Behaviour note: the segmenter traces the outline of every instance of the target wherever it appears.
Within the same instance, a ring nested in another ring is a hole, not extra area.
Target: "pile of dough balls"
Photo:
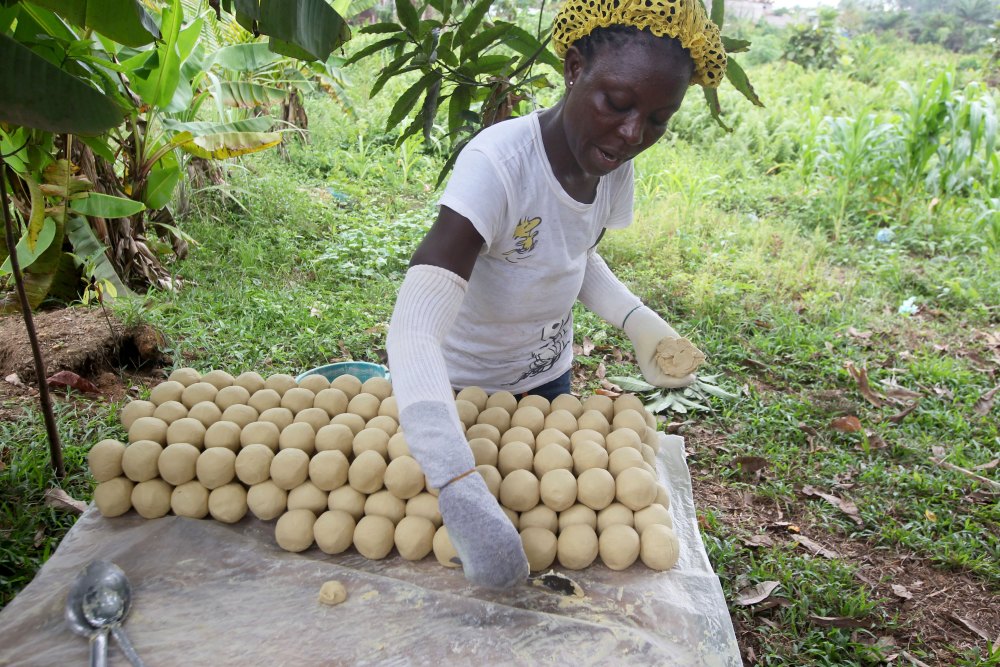
[[[106,439],[91,447],[88,464],[97,483],[93,500],[104,517],[119,516],[133,509],[145,519],[174,515],[236,523],[249,512],[263,521],[275,520],[275,540],[282,549],[298,553],[315,545],[328,554],[342,553],[352,546],[367,559],[384,559],[395,548],[404,559],[421,560],[432,552],[443,565],[456,567],[455,554],[439,512],[436,489],[430,488],[399,427],[396,403],[389,380],[378,377],[363,381],[347,374],[330,381],[316,374],[297,382],[291,375],[248,372],[236,377],[217,369],[203,375],[193,368],[181,368],[150,392],[149,400],[133,400],[122,409],[121,420],[128,433],[128,444]],[[598,557],[611,569],[625,569],[638,558],[655,570],[669,569],[677,561],[678,543],[672,528],[667,490],[656,481],[655,456],[658,440],[653,419],[636,396],[576,398],[566,394],[551,401],[533,395],[518,400],[507,391],[489,395],[474,386],[458,393],[455,403],[481,476],[521,534],[532,571],[547,568],[556,560],[565,568],[582,569]]]

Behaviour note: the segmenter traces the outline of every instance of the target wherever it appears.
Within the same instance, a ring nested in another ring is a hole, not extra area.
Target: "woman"
[[[518,534],[478,474],[454,405],[453,387],[480,386],[488,392],[538,393],[549,398],[568,391],[572,356],[572,307],[577,299],[610,323],[623,328],[635,347],[637,361],[647,381],[660,386],[684,386],[694,378],[664,375],[655,361],[657,344],[679,335],[617,280],[595,249],[605,229],[626,227],[632,219],[633,182],[632,159],[660,139],[691,83],[714,87],[721,80],[726,61],[718,31],[697,0],[591,0],[565,3],[555,18],[552,42],[564,62],[565,95],[556,106],[485,129],[464,149],[442,197],[438,218],[414,255],[397,300],[386,343],[402,425],[410,450],[439,494],[440,511],[468,580],[497,589],[524,582],[529,570]]]

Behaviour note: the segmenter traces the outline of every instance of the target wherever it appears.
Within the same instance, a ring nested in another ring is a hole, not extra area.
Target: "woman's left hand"
[[[688,386],[696,380],[692,371],[704,360],[704,354],[685,339],[681,338],[673,328],[648,307],[642,306],[628,316],[625,322],[624,330],[633,345],[637,362],[645,380],[653,385],[668,388],[678,388]],[[665,370],[677,371],[688,371],[685,375],[667,374]]]

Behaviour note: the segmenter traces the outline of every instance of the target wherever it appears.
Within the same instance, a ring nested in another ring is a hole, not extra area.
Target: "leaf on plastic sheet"
[[[79,257],[88,259],[93,264],[93,277],[99,281],[106,281],[113,285],[119,296],[131,294],[130,290],[124,285],[106,255],[105,248],[97,238],[85,217],[72,216],[66,224],[66,234],[72,245],[75,254]]]
[[[275,132],[255,133],[244,132],[242,133],[233,132],[195,137],[179,146],[186,152],[205,159],[225,159],[268,149],[281,143],[282,138],[280,133]]]
[[[400,123],[405,116],[410,112],[424,91],[436,81],[441,79],[441,72],[433,71],[427,73],[400,95],[389,114],[386,124],[387,131],[390,130]]]
[[[147,209],[144,203],[135,200],[98,193],[90,193],[87,197],[71,201],[70,208],[77,213],[90,216],[106,218],[119,218],[128,217]]]
[[[764,581],[754,585],[743,589],[739,592],[734,600],[734,603],[741,606],[750,606],[758,603],[770,597],[771,593],[780,586],[780,582],[776,581]]]
[[[751,45],[751,41],[728,37],[723,35],[721,38],[723,46],[727,53],[728,54],[748,51]]]
[[[757,106],[763,107],[765,106],[758,96],[745,72],[739,64],[730,56],[727,61],[726,72],[726,77],[734,87],[748,99],[752,103]]]
[[[283,100],[287,92],[281,89],[247,82],[225,81],[220,81],[217,90],[221,100],[225,106],[237,108],[251,108],[259,106],[266,106]]]
[[[626,391],[639,392],[653,391],[661,389],[642,380],[632,377],[616,376],[607,378]]]
[[[57,223],[52,218],[44,217],[42,225],[34,239],[34,248],[30,249],[27,235],[23,236],[17,243],[17,257],[20,269],[23,272],[34,264],[49,248],[55,240],[57,228]],[[0,267],[0,275],[9,275],[12,271],[9,255]]]
[[[409,33],[415,37],[419,37],[419,28],[420,20],[416,10],[410,0],[395,0],[396,14],[400,22],[406,29]]]
[[[272,117],[264,115],[230,122],[221,123],[206,121],[193,121],[185,122],[167,118],[163,120],[163,126],[168,129],[179,132],[188,132],[194,137],[230,132],[267,132],[274,126],[276,121]]]
[[[50,387],[54,389],[64,389],[71,388],[83,393],[100,394],[100,390],[93,383],[86,379],[71,371],[64,370],[56,373],[46,379]]]
[[[0,34],[0,121],[16,125],[59,133],[69,133],[94,136],[120,124],[125,114],[114,101],[82,80],[67,73],[6,35]],[[57,100],[72,100],[71,104],[53,102]]]

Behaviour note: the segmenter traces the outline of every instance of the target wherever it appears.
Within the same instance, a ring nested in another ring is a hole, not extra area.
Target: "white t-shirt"
[[[623,228],[631,223],[633,211],[633,168],[630,161],[599,180],[595,202],[586,205],[575,200],[560,185],[545,154],[537,112],[489,127],[474,138],[461,153],[439,203],[468,218],[486,242],[471,273],[467,292],[453,328],[445,338],[443,350],[451,382],[455,387],[478,386],[489,392],[502,391],[523,392],[553,380],[570,369],[572,361],[572,308],[580,291],[589,254],[593,251],[604,228]]]

